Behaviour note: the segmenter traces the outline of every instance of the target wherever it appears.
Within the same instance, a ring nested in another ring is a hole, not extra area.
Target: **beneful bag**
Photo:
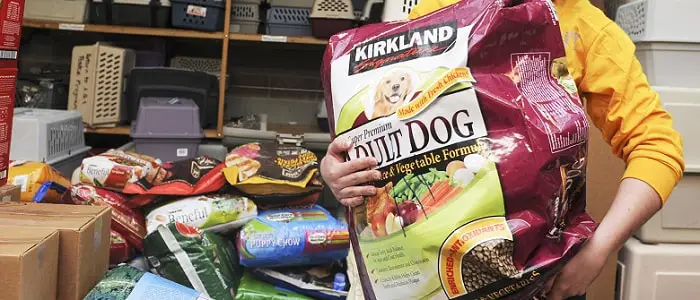
[[[545,284],[579,248],[595,229],[595,223],[585,212],[585,183],[586,149],[589,126],[572,78],[567,72],[565,54],[556,14],[549,0],[466,0],[414,21],[375,24],[343,32],[331,38],[325,53],[322,71],[330,125],[334,136],[350,139],[354,146],[347,154],[347,160],[370,156],[377,158],[383,179],[372,183],[378,188],[376,196],[368,197],[363,205],[348,210],[351,238],[365,297],[371,299],[529,299],[543,295]]]

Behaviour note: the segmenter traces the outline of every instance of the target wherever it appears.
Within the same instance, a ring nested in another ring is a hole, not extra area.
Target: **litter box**
[[[204,137],[204,133],[200,126],[199,109],[193,100],[177,98],[142,98],[140,104],[137,120],[132,126],[131,134],[136,146],[136,152],[158,158],[164,161],[177,161],[195,157],[198,153],[198,147]]]

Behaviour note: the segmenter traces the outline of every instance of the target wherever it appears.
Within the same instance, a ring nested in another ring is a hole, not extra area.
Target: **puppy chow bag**
[[[544,285],[580,247],[595,229],[595,223],[585,212],[585,176],[587,139],[589,126],[572,78],[565,67],[565,53],[555,12],[549,0],[466,0],[414,21],[375,24],[343,32],[331,38],[325,54],[322,70],[330,125],[335,136],[350,139],[354,146],[347,154],[348,161],[371,155],[377,159],[384,178],[373,183],[379,190],[363,204],[348,211],[351,239],[365,297],[369,299],[530,299],[542,295]]]

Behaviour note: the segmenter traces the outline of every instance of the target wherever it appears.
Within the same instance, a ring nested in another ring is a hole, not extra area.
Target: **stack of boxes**
[[[695,15],[700,9],[700,1],[694,0],[636,0],[620,6],[616,14],[616,21],[636,44],[636,54],[654,90],[659,93],[663,106],[673,115],[674,127],[682,134],[686,172],[683,179],[676,188],[664,208],[640,229],[626,244],[619,254],[618,287],[617,300],[699,299],[700,291],[700,197],[700,127],[700,32],[696,30],[700,23]]]

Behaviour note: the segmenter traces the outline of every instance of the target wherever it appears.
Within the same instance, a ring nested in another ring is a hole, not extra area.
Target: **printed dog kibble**
[[[376,158],[383,179],[371,183],[378,188],[375,196],[367,197],[364,204],[349,210],[350,235],[365,297],[371,299],[527,299],[542,293],[543,286],[592,233],[596,223],[585,213],[585,174],[588,122],[567,66],[557,18],[549,0],[467,0],[413,21],[375,24],[344,32],[331,38],[325,54],[322,72],[330,125],[334,137],[352,140],[353,146],[346,156],[347,161],[370,156]]]

